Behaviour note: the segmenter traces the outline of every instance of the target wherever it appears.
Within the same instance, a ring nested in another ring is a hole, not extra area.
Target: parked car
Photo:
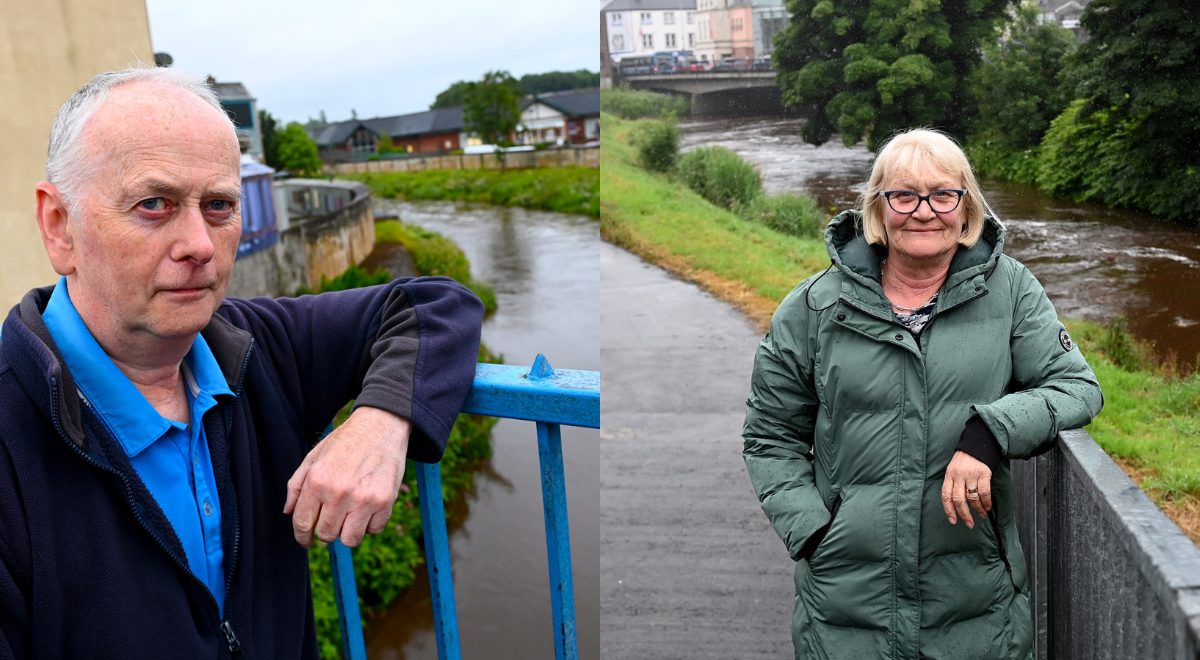
[[[753,61],[749,58],[726,57],[722,59],[713,66],[711,71],[716,72],[735,72],[748,71],[752,70]]]
[[[769,71],[773,70],[773,62],[770,56],[756,58],[754,61],[751,68],[752,71]]]

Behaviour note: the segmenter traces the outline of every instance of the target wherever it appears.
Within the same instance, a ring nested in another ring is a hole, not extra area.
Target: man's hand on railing
[[[284,515],[292,515],[295,538],[304,547],[311,547],[314,536],[328,543],[339,537],[346,546],[358,546],[366,532],[377,533],[385,528],[402,481],[411,426],[408,420],[385,411],[361,406],[340,426],[314,447],[288,482]]]

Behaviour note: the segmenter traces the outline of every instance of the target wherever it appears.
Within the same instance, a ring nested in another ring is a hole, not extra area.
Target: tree
[[[380,155],[385,155],[394,153],[398,151],[395,147],[393,142],[389,134],[381,131],[378,135],[376,143],[376,153]]]
[[[898,129],[931,124],[962,136],[973,109],[965,80],[980,58],[979,45],[995,41],[996,29],[1010,0],[980,0],[942,3],[922,0],[878,0],[835,3],[831,0],[790,0],[787,5],[792,17],[790,24],[776,39],[775,59],[783,102],[789,107],[804,110],[809,118],[803,130],[803,138],[814,145],[826,142],[836,130],[848,146],[864,140],[872,150]]]
[[[572,72],[554,71],[538,74],[528,74],[520,77],[520,87],[522,95],[529,96],[551,92],[599,88],[599,73],[593,73],[583,68]]]
[[[279,136],[276,119],[266,110],[259,110],[258,116],[261,133],[264,160],[267,165],[277,170],[283,169],[279,157]]]
[[[1159,0],[1093,0],[1083,14],[1082,24],[1090,39],[1080,47],[1066,75],[1076,83],[1076,97],[1084,101],[1072,123],[1105,132],[1105,152],[1089,154],[1091,188],[1102,191],[1098,197],[1110,205],[1139,207],[1166,217],[1200,219],[1200,166],[1194,148],[1200,141],[1200,54],[1200,5]],[[1064,127],[1069,122],[1064,111]]]
[[[462,81],[457,81],[444,91],[438,94],[430,109],[434,109],[463,106],[470,87],[473,83]]]
[[[323,163],[320,157],[317,145],[300,124],[294,122],[288,124],[284,130],[278,133],[279,164],[294,175],[305,177],[313,177],[322,175]]]
[[[969,75],[968,84],[978,112],[969,130],[968,149],[977,170],[1033,184],[1037,173],[1037,148],[1053,119],[1061,113],[1072,99],[1069,87],[1060,81],[1065,59],[1076,49],[1076,38],[1071,32],[1050,23],[1039,23],[1036,6],[1025,5],[1017,9],[1016,20],[1008,26],[1004,38],[983,48],[983,62]]]
[[[599,88],[599,73],[588,72],[585,68],[570,72],[554,71],[538,74],[526,74],[519,79],[519,91],[521,96],[531,96],[551,92]],[[437,96],[430,109],[465,106],[473,82],[457,81]]]
[[[518,82],[506,71],[493,71],[485,74],[482,80],[470,84],[463,106],[463,118],[466,131],[477,134],[487,144],[506,145],[510,143],[510,136],[520,120],[520,100],[521,96]]]

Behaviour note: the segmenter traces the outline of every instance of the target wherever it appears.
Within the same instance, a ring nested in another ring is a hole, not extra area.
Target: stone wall
[[[338,175],[351,173],[405,171],[481,169],[517,169],[572,166],[599,167],[600,155],[598,147],[573,147],[567,148],[505,153],[504,163],[500,162],[496,154],[468,154],[422,157],[411,157],[388,160],[380,160],[338,164],[331,169]]]
[[[322,277],[332,278],[364,260],[374,247],[375,233],[371,192],[363,184],[340,182],[308,183],[312,186],[349,187],[353,192],[353,200],[339,211],[316,217],[291,217],[289,227],[280,233],[278,242],[273,246],[245,256],[237,261],[227,295],[233,297],[293,295],[301,286],[316,290]]]

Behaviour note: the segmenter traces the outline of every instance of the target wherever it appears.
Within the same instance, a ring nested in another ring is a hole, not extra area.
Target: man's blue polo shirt
[[[103,351],[72,304],[64,276],[57,284],[42,317],[81,393],[106,424],[129,457],[132,465],[172,525],[181,542],[191,571],[210,589],[222,611],[225,587],[221,530],[221,513],[212,465],[202,419],[205,412],[216,404],[215,396],[232,394],[204,338],[198,335],[181,365],[190,413],[190,424],[163,418]]]

